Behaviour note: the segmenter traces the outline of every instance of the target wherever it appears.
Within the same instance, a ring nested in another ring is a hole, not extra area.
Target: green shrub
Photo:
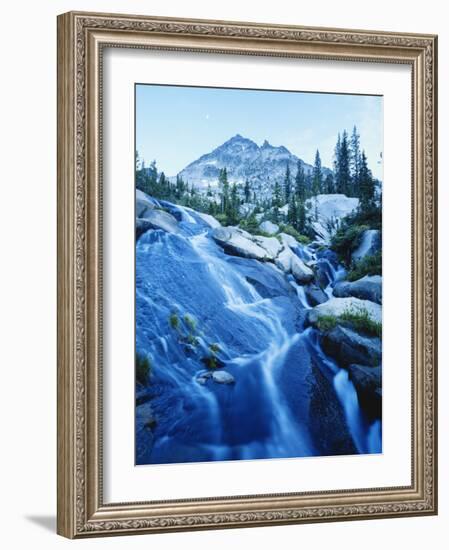
[[[228,225],[228,219],[227,215],[223,213],[219,213],[214,215],[215,219],[220,223],[225,226]]]
[[[148,384],[148,378],[150,374],[151,370],[151,366],[150,361],[147,356],[136,353],[135,364],[136,380],[143,385]]]
[[[213,343],[209,345],[209,349],[211,353],[216,354],[221,352],[221,348],[220,348],[219,344],[215,343]]]
[[[257,234],[259,225],[259,223],[253,211],[248,217],[247,217],[243,219],[239,222],[239,227],[247,231],[252,234]]]
[[[348,310],[344,311],[338,318],[349,323],[356,329],[367,334],[371,336],[376,336],[380,338],[382,337],[382,324],[377,322],[372,319],[367,310],[362,308],[355,310],[356,309]]]
[[[359,261],[353,264],[347,276],[347,280],[352,281],[358,280],[366,275],[382,275],[382,258],[381,251],[373,255],[368,255],[363,258]]]
[[[264,231],[259,228],[259,224],[248,223],[247,219],[240,221],[239,226],[242,230],[246,231],[251,234],[254,235],[266,237],[273,237],[273,235]]]
[[[354,212],[350,214],[344,218],[344,222],[346,226],[353,225],[367,225],[371,229],[375,229],[382,230],[382,209],[380,205],[372,204],[367,208],[363,211],[359,208]]]
[[[286,233],[287,234],[293,237],[301,244],[306,245],[310,244],[311,241],[309,237],[298,232],[293,226],[289,225],[281,225],[280,228],[280,232]]]
[[[197,346],[199,342],[198,338],[193,334],[189,333],[185,338],[185,341],[189,344],[193,346]]]
[[[196,330],[196,321],[190,315],[186,314],[185,316],[184,314],[184,321],[191,333],[194,333]]]
[[[351,225],[342,227],[338,230],[332,239],[331,244],[331,249],[335,251],[343,262],[348,266],[350,265],[351,254],[360,244],[363,232],[370,228],[365,225]]]
[[[331,330],[336,327],[338,323],[338,319],[336,316],[332,315],[324,315],[319,317],[317,322],[316,325],[319,330],[323,332],[326,332]]]
[[[172,312],[169,317],[169,322],[172,329],[177,330],[179,329],[180,323],[178,315],[176,312]]]
[[[316,326],[320,331],[325,332],[332,330],[339,324],[347,324],[356,330],[370,336],[382,337],[382,324],[373,320],[366,309],[361,308],[359,309],[348,309],[338,316],[332,315],[324,315],[319,317],[316,323]]]
[[[217,357],[213,354],[209,356],[204,358],[203,361],[206,367],[210,369],[215,369],[219,367]]]

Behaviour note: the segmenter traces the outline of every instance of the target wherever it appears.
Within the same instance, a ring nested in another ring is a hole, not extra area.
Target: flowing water
[[[211,228],[192,210],[170,205],[172,212],[180,221],[180,235],[148,230],[136,244],[136,349],[150,359],[152,371],[150,388],[151,408],[157,420],[152,446],[138,446],[137,460],[139,464],[217,460],[294,457],[375,452],[381,452],[381,422],[369,426],[360,409],[356,392],[345,371],[325,355],[319,344],[316,331],[304,326],[305,312],[310,308],[303,287],[286,278],[273,264],[229,256],[210,238]],[[217,356],[224,371],[234,378],[233,384],[218,384],[211,377],[203,362],[216,353],[211,350],[215,344],[219,349]],[[325,291],[330,297],[334,283],[345,274],[342,267],[336,267],[327,261],[328,284]],[[323,433],[342,433],[335,450],[321,441]],[[300,254],[309,261],[317,261],[312,247],[301,247]],[[329,400],[335,402],[339,414],[326,413]],[[136,437],[145,437],[145,432],[139,431]],[[312,364],[318,365],[319,373],[313,370]]]

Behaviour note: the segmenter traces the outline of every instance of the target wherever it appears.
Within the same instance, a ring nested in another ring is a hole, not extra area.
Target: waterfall
[[[319,344],[317,331],[309,327],[305,332],[312,353],[318,360],[320,364],[326,367],[331,374],[333,385],[345,415],[346,421],[355,445],[359,453],[380,453],[382,448],[381,439],[381,421],[375,420],[370,426],[361,411],[356,390],[352,382],[349,378],[349,374],[347,370],[338,366],[337,363],[326,355]]]
[[[252,285],[248,283],[244,277],[229,270],[226,259],[216,254],[216,245],[211,243],[206,231],[195,236],[190,240],[197,253],[203,258],[211,273],[217,280],[223,291],[226,299],[225,307],[235,312],[240,316],[245,316],[262,326],[266,335],[267,347],[258,353],[245,357],[235,357],[232,362],[234,366],[238,366],[242,369],[252,370],[259,369],[262,376],[261,385],[267,395],[272,416],[271,436],[265,444],[267,454],[277,455],[287,454],[289,456],[296,454],[305,455],[310,454],[311,450],[305,433],[293,420],[290,412],[283,402],[276,380],[276,375],[279,369],[283,366],[286,355],[290,349],[299,340],[300,334],[289,334],[282,325],[276,308],[270,299],[262,298]],[[260,447],[251,444],[241,449],[242,457],[251,458],[260,453]]]
[[[151,358],[151,405],[158,420],[151,453],[138,458],[138,464],[156,463],[312,456],[320,455],[320,448],[310,430],[310,385],[319,384],[313,377],[311,358],[326,372],[330,390],[341,405],[341,419],[335,430],[345,421],[358,452],[380,452],[381,422],[368,425],[360,409],[356,392],[347,372],[326,356],[320,346],[315,329],[302,327],[304,310],[311,308],[303,287],[270,264],[228,255],[212,239],[210,226],[190,209],[163,203],[180,220],[178,233],[172,234],[157,230],[149,231],[140,237],[136,247],[136,348]],[[212,378],[215,369],[206,370],[205,360],[213,343],[219,348],[220,370],[234,378],[235,384],[217,384]],[[329,271],[328,292],[332,293],[332,286],[344,273],[340,267],[336,268],[327,260],[322,259]],[[301,255],[311,262],[316,261],[316,254],[312,247],[300,247]],[[188,329],[185,318],[194,320],[195,329]],[[209,377],[199,382],[200,373],[207,373]],[[176,315],[176,322],[171,325],[171,315]]]

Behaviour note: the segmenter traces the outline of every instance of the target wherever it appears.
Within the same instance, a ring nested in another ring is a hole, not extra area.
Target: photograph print
[[[383,100],[381,96],[143,84],[135,84],[135,459],[137,465],[312,457],[382,453],[382,197],[383,175]]]

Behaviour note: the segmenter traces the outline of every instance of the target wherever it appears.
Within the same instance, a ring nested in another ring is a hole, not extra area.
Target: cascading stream
[[[310,357],[332,378],[331,392],[338,397],[352,438],[358,452],[380,452],[380,422],[368,425],[361,413],[355,389],[347,374],[324,354],[317,340],[315,330],[298,326],[298,318],[305,309],[310,309],[303,287],[293,281],[285,282],[285,277],[271,264],[228,256],[210,237],[211,228],[193,211],[175,206],[181,232],[177,235],[153,230],[141,236],[136,248],[136,317],[138,325],[137,345],[146,350],[151,359],[155,381],[152,405],[161,418],[151,454],[140,463],[154,463],[321,455],[308,425],[310,420],[304,400],[312,406],[316,399],[323,399],[313,386]],[[200,362],[214,342],[219,346],[223,370],[235,377],[235,384],[228,386],[214,383],[211,379],[199,384],[198,375],[206,371]],[[326,293],[331,296],[333,284],[343,275],[343,267],[336,268],[328,261],[330,275]],[[186,318],[193,318],[198,326],[190,337],[196,344],[179,343],[186,339]],[[302,254],[316,262],[316,252],[310,247],[303,247]],[[264,293],[252,283],[256,274],[263,283]],[[176,324],[168,321],[174,311],[179,319]]]

